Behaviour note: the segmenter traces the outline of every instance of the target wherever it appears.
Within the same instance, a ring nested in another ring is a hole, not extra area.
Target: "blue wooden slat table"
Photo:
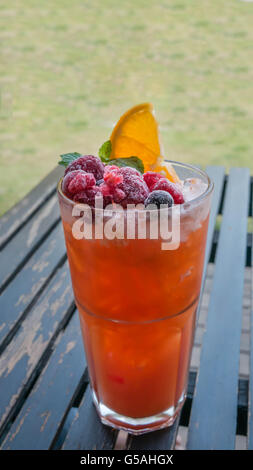
[[[252,180],[247,169],[232,168],[227,176],[223,167],[210,166],[207,170],[215,185],[211,211],[201,295],[205,292],[205,282],[208,266],[213,266],[213,280],[208,308],[206,331],[203,337],[199,370],[190,370],[187,400],[181,414],[171,428],[136,437],[113,430],[101,424],[93,407],[77,311],[74,303],[56,194],[56,183],[63,171],[58,167],[51,173],[21,201],[0,219],[0,449],[112,449],[116,448],[164,450],[174,448],[178,427],[183,424],[188,427],[187,449],[234,449],[237,430],[244,434],[249,449],[253,449],[253,351],[250,355],[250,373],[248,377],[240,377],[239,364],[244,276],[245,265],[252,269],[252,236],[247,233],[248,217],[252,218]],[[216,226],[217,214],[222,220],[218,231]],[[253,345],[253,323],[251,319],[251,341]]]
[[[247,225],[250,183],[249,171],[245,169],[232,169],[230,173],[225,197],[223,215],[216,258],[213,284],[208,312],[207,327],[204,340],[200,365],[190,421],[188,445],[190,449],[233,449],[235,445],[237,406],[237,398],[239,363],[242,313],[244,270],[246,255]],[[203,431],[208,428],[208,437]]]

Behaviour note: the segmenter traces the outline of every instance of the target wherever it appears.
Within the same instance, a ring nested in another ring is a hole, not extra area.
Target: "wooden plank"
[[[212,198],[212,202],[209,219],[209,224],[207,237],[206,248],[205,260],[203,272],[203,277],[202,290],[205,279],[207,266],[209,261],[212,247],[212,243],[214,235],[216,220],[218,214],[221,201],[222,194],[225,177],[225,171],[224,167],[220,166],[209,166],[205,169],[207,173],[213,182],[214,184],[214,188]]]
[[[7,243],[20,227],[22,227],[27,220],[47,199],[56,189],[56,184],[63,173],[62,167],[58,166],[43,179],[39,185],[34,188],[17,204],[13,207],[0,218],[0,249]]]
[[[192,407],[187,444],[189,449],[234,449],[235,443],[240,344],[244,273],[246,250],[247,221],[249,197],[249,171],[245,168],[231,168],[225,198],[223,217],[216,258],[216,263],[207,320],[206,332],[204,336],[199,370],[195,394]]]
[[[173,449],[175,445],[176,436],[180,417],[178,416],[175,421],[171,427],[138,436],[129,436],[128,448],[132,450],[166,450]]]
[[[73,309],[73,296],[67,261],[55,274],[41,296],[22,323],[17,333],[4,351],[0,358],[0,388],[1,392],[0,409],[0,426],[2,431],[6,424],[12,417],[28,389],[48,350]]]
[[[90,386],[88,386],[76,415],[73,420],[70,428],[63,445],[63,450],[106,450],[113,449],[116,438],[117,432],[111,428],[102,424],[101,423],[95,408],[92,402],[92,398]]]
[[[246,424],[247,419],[244,418],[247,416],[248,404],[248,380],[244,379],[239,379],[238,388],[238,397],[237,420],[237,434],[247,434],[247,428]],[[184,426],[188,426],[190,415],[192,400],[194,396],[194,392],[195,388],[197,372],[195,371],[190,371],[189,378],[187,393],[187,397],[185,405],[183,408],[180,419],[180,425]]]
[[[52,274],[57,267],[66,257],[66,253],[63,232],[61,224],[58,224],[57,226],[35,252],[22,269],[4,291],[0,297],[1,326],[0,329],[0,351],[1,353],[11,335],[13,335],[23,317],[36,299],[41,290],[49,280]]]
[[[251,313],[250,326],[250,343],[251,347],[250,354],[250,367],[249,388],[249,398],[248,419],[248,449],[253,450],[253,309]],[[253,269],[253,249],[251,252],[251,266]],[[253,305],[253,279],[251,280],[252,284],[252,300],[251,305]],[[252,233],[251,236],[253,238]]]
[[[44,238],[60,219],[60,217],[57,196],[55,194],[46,202],[24,226],[10,242],[3,249],[0,254],[1,258],[0,271],[0,291],[2,291],[20,268],[28,259],[33,252],[43,240]]]
[[[211,166],[206,169],[209,176],[214,183],[214,188],[211,207],[207,240],[206,247],[205,265],[203,271],[203,279],[200,297],[202,296],[207,267],[211,251],[212,243],[216,219],[219,209],[222,193],[224,181],[224,168],[220,166],[211,167]],[[177,431],[178,423],[178,419],[172,427],[152,434],[152,449],[169,449],[174,443]],[[129,447],[131,449],[146,448],[150,448],[150,438],[149,434],[138,436],[131,437]]]
[[[212,197],[212,201],[209,219],[208,233],[207,236],[205,257],[203,271],[202,282],[199,302],[196,315],[196,319],[198,320],[200,309],[201,304],[201,300],[205,286],[206,274],[208,263],[210,259],[212,249],[212,245],[215,231],[216,219],[218,214],[221,201],[224,184],[225,178],[225,171],[224,167],[220,166],[209,166],[205,169],[207,173],[213,182],[214,184],[214,188]]]
[[[77,311],[76,311],[70,321],[65,331],[59,337],[54,351],[46,367],[42,372],[36,385],[26,400],[22,409],[10,430],[1,448],[13,450],[45,450],[50,448],[65,416],[70,406],[86,367],[86,363],[81,334],[80,324]]]

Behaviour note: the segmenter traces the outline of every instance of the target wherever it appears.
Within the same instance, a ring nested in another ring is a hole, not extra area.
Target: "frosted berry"
[[[153,191],[154,187],[159,180],[160,179],[164,177],[160,174],[155,172],[149,171],[145,173],[144,172],[143,178],[148,187],[150,191]]]
[[[115,187],[123,181],[123,177],[120,171],[120,168],[116,166],[109,166],[105,168],[104,177],[105,184],[106,183],[111,187]]]
[[[115,203],[122,203],[122,202],[125,198],[125,194],[123,190],[122,191],[119,187],[115,187],[113,192],[113,196],[112,196]]]
[[[118,167],[114,165],[108,166],[105,167],[104,178],[104,183],[101,184],[100,187],[103,196],[112,198],[113,202],[120,204],[125,207],[129,204],[136,204],[144,202],[149,192],[148,188],[142,177],[141,173],[137,170],[131,167]]]
[[[123,177],[123,181],[118,185],[118,189],[120,189],[125,194],[125,198],[121,202],[122,206],[125,207],[129,204],[134,204],[143,203],[149,194],[149,190],[147,185],[143,179],[142,175],[138,171],[133,168],[129,167],[124,167],[120,169],[121,174]]]
[[[105,207],[112,202],[112,201],[111,197],[104,197],[100,189],[100,187],[96,186],[91,187],[93,188],[86,189],[86,191],[80,192],[73,196],[73,201],[85,204],[87,204],[92,207],[95,207],[96,199],[96,198],[100,197],[103,198],[103,207]]]
[[[170,208],[173,204],[173,197],[168,192],[161,190],[153,190],[148,196],[145,201],[145,208],[149,205],[155,205],[158,209],[162,205],[166,205]]]
[[[79,193],[84,191],[89,188],[93,187],[96,183],[95,176],[91,173],[87,173],[81,170],[76,170],[66,174],[63,179],[62,185],[62,189],[65,194],[69,197],[73,198],[73,196]]]
[[[137,176],[143,178],[142,174],[135,168],[126,166],[127,167],[122,167],[120,168],[120,172],[124,175],[132,176],[131,175]]]
[[[170,193],[173,198],[175,204],[183,204],[184,202],[184,198],[182,193],[178,185],[169,181],[169,180],[165,178],[162,178],[158,180],[153,189],[154,190],[162,190],[167,192]]]
[[[76,159],[76,160],[69,164],[65,171],[65,175],[72,171],[77,170],[82,170],[88,173],[92,173],[94,176],[96,180],[102,179],[103,178],[104,170],[104,166],[100,159],[98,157],[91,155],[85,155]]]

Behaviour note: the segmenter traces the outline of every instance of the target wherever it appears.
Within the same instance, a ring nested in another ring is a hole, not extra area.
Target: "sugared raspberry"
[[[113,196],[113,201],[118,204],[122,202],[125,198],[126,197],[125,192],[118,187],[116,187],[115,189],[114,187]]]
[[[62,182],[62,189],[65,194],[69,197],[73,199],[73,196],[88,189],[89,188],[93,187],[96,183],[96,181],[94,175],[81,170],[77,170],[70,172],[65,175]]]
[[[120,171],[120,167],[119,167],[115,165],[107,165],[109,164],[105,165],[104,170],[105,174],[106,174],[114,170],[118,171],[118,172]]]
[[[124,167],[120,168],[112,165],[105,168],[104,178],[104,182],[100,186],[102,194],[106,197],[111,197],[114,202],[120,204],[125,207],[129,204],[134,204],[143,203],[147,196],[149,192],[148,188],[146,184],[143,180],[141,173],[137,170],[131,167]]]
[[[147,197],[149,193],[148,187],[143,179],[142,175],[136,170],[130,167],[124,167],[119,170],[123,176],[123,181],[118,185],[118,189],[119,189],[125,193],[125,198],[121,202],[122,206],[125,207],[129,204],[134,204],[143,203]]]
[[[100,197],[103,198],[103,207],[105,207],[112,202],[112,198],[109,196],[104,197],[99,186],[93,186],[92,188],[86,189],[86,191],[81,192],[74,195],[73,200],[75,202],[84,203],[82,204],[87,204],[92,207],[95,207],[96,197]]]
[[[110,198],[110,200],[115,202],[116,203],[120,203],[125,197],[126,196],[124,192],[116,186],[110,185],[106,183],[102,183],[100,186],[101,193],[103,194],[104,198]]]
[[[159,180],[160,179],[164,177],[160,174],[155,172],[149,171],[145,173],[144,172],[143,178],[149,189],[151,192],[154,188],[154,187]]]
[[[161,190],[170,193],[173,198],[175,204],[183,204],[184,202],[184,198],[182,193],[178,185],[169,181],[169,180],[165,178],[160,178],[162,179],[159,179],[155,185],[154,184],[153,190]]]
[[[104,197],[105,196],[111,196],[113,192],[113,188],[106,183],[104,181],[99,187]]]
[[[98,157],[91,155],[85,155],[76,159],[76,160],[69,164],[65,171],[65,175],[72,171],[77,170],[82,170],[88,173],[92,173],[94,176],[96,180],[102,179],[103,178],[104,170],[104,166],[100,159]]]
[[[143,176],[136,168],[130,167],[126,166],[128,167],[124,167],[120,168],[120,170],[123,175],[127,175],[130,176],[132,175],[137,176],[143,178]]]
[[[104,179],[105,183],[111,187],[116,187],[117,185],[123,181],[123,177],[120,171],[120,168],[115,166],[108,166],[105,170],[104,175]]]

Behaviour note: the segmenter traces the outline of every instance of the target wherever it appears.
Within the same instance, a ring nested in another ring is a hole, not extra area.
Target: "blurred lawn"
[[[239,165],[253,167],[253,142],[252,135],[253,113],[253,4],[235,0],[148,0],[128,0],[121,2],[114,0],[67,0],[53,0],[45,2],[12,0],[1,4],[0,36],[1,46],[0,178],[0,213],[4,212],[45,176],[57,163],[59,154],[72,151],[96,154],[101,143],[109,137],[113,124],[126,109],[142,101],[150,101],[154,104],[160,125],[166,156],[186,162],[206,164],[224,164],[227,168]]]

